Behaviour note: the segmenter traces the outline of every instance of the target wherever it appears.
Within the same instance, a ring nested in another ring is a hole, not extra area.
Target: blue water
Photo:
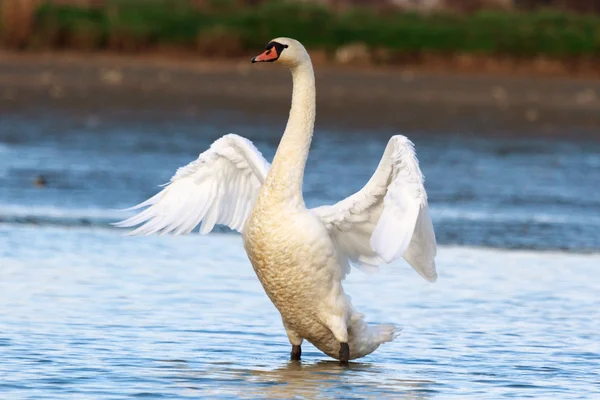
[[[158,185],[167,182],[176,169],[193,160],[215,140],[227,132],[234,132],[250,138],[268,159],[272,158],[283,127],[252,123],[246,124],[243,119],[228,118],[218,115],[199,126],[197,120],[178,120],[175,126],[171,120],[103,119],[60,114],[4,116],[0,128],[0,223],[70,226],[106,226],[111,221],[122,216],[109,210],[125,208],[140,202],[158,191]],[[576,141],[539,137],[482,137],[450,134],[434,135],[416,133],[407,134],[415,142],[424,175],[438,240],[443,244],[472,245],[489,247],[591,251],[600,250],[600,192],[597,179],[600,168],[600,141],[591,139]],[[391,128],[384,131],[338,131],[330,129],[317,130],[307,167],[304,189],[306,202],[310,206],[334,203],[360,189],[375,170],[390,135],[397,132]],[[32,184],[39,174],[47,178],[48,186],[41,190]]]
[[[0,399],[103,398],[416,398],[600,398],[600,193],[597,176],[600,166],[600,142],[527,137],[478,137],[470,135],[410,133],[422,165],[439,243],[439,281],[431,286],[402,261],[386,267],[372,277],[353,271],[345,285],[355,305],[373,323],[393,322],[405,327],[400,338],[343,369],[306,343],[301,364],[288,362],[289,344],[277,313],[262,290],[243,251],[238,234],[220,233],[207,236],[126,238],[107,224],[124,216],[113,209],[130,206],[154,194],[178,167],[192,160],[216,138],[230,131],[249,137],[271,159],[282,127],[248,122],[237,116],[217,115],[206,121],[103,118],[43,112],[34,117],[22,115],[3,116],[0,126]],[[306,174],[305,197],[309,205],[332,203],[358,190],[376,167],[391,131],[340,131],[330,128],[317,131]],[[49,181],[44,189],[32,184],[39,174]]]
[[[162,398],[374,398],[378,397],[407,398],[595,398],[600,395],[600,320],[598,298],[600,291],[600,256],[549,252],[515,251],[443,246],[439,252],[440,281],[430,285],[402,262],[391,265],[372,277],[353,271],[345,286],[355,305],[372,322],[395,322],[405,327],[400,338],[344,369],[306,343],[301,364],[288,362],[289,344],[277,312],[262,290],[244,254],[239,236],[226,234],[197,237],[124,238],[107,229],[1,225],[0,240],[7,244],[0,252],[0,391],[6,399],[100,398],[105,399],[135,397]]]

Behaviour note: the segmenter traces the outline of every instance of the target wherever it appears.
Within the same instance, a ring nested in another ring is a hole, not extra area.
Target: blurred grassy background
[[[298,38],[309,48],[322,51],[329,58],[344,60],[344,50],[352,59],[360,58],[370,63],[391,64],[414,60],[429,55],[443,56],[464,54],[525,59],[543,56],[550,59],[594,61],[600,58],[600,15],[591,12],[581,13],[563,8],[535,8],[536,1],[520,1],[523,10],[497,6],[500,2],[448,1],[445,8],[429,10],[410,10],[381,1],[371,2],[337,2],[323,3],[274,0],[70,0],[66,1],[20,0],[1,0],[1,38],[5,47],[30,50],[59,49],[129,51],[176,49],[226,57],[245,54],[263,46],[266,40],[282,35]],[[594,2],[579,1],[572,4],[591,4],[591,11],[595,9]]]

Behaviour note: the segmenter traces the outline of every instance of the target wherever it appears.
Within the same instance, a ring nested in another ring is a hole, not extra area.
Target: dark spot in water
[[[168,396],[156,393],[145,392],[142,392],[134,394],[133,393],[132,397],[141,398],[164,398]]]

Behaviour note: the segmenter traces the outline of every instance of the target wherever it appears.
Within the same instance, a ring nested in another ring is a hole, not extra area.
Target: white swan
[[[223,224],[242,233],[246,252],[265,291],[280,313],[292,347],[291,359],[299,359],[303,340],[307,340],[324,353],[343,362],[370,354],[381,344],[393,340],[397,329],[392,325],[368,326],[362,315],[355,311],[341,284],[351,265],[370,269],[403,256],[427,281],[435,281],[437,277],[435,265],[436,243],[422,177],[412,144],[406,137],[398,135],[391,138],[375,173],[363,189],[334,205],[307,210],[302,195],[303,174],[312,137],[315,117],[315,83],[312,63],[305,49],[298,41],[287,38],[276,38],[268,44],[265,51],[251,62],[275,62],[290,68],[293,78],[293,97],[288,123],[271,166],[249,140],[233,134],[220,138],[196,160],[178,170],[164,190],[132,209],[147,207],[144,211],[115,225],[122,227],[140,226],[130,234],[172,233],[176,235],[190,233],[201,221],[200,234],[211,232],[215,224]]]

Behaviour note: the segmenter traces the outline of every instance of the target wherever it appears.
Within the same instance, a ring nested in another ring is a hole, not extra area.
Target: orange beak
[[[252,63],[259,62],[272,62],[278,59],[279,55],[275,47],[271,47],[271,48],[267,50],[261,54],[251,59]]]

